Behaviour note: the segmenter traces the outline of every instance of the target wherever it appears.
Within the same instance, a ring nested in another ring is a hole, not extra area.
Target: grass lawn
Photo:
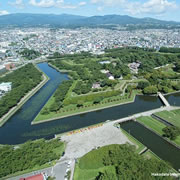
[[[66,98],[73,97],[73,92],[72,91],[75,87],[78,81],[79,80],[75,80],[69,90],[67,94],[66,93]]]
[[[154,158],[152,159],[158,159],[159,161],[160,158],[150,150],[148,150],[143,154],[141,155],[143,156],[148,159]]]
[[[138,118],[136,120],[140,122],[146,126],[147,127],[151,129],[157,133],[158,134],[162,136],[163,134],[163,133],[162,129],[167,126],[157,120],[152,118],[153,117],[143,116]],[[180,146],[180,136],[178,136],[175,140],[171,141],[174,143],[179,146]]]
[[[74,62],[68,59],[69,60],[62,60],[64,64],[65,63],[73,66],[74,65],[84,65],[82,64],[77,64]]]
[[[108,145],[110,146],[105,146],[97,150],[93,150],[90,152],[86,154],[78,160],[75,167],[74,180],[94,180],[96,176],[97,176],[99,172],[109,171],[114,174],[116,174],[115,167],[113,166],[104,166],[103,161],[103,157],[107,154],[110,149],[112,150],[118,146],[121,146],[119,145]]]
[[[121,130],[129,140],[131,142],[136,146],[136,151],[134,152],[140,153],[145,147],[143,144],[136,139],[123,129],[121,127]]]
[[[62,60],[63,64],[67,64],[72,66],[76,65],[77,66],[83,66],[83,64],[77,64],[70,60]]]
[[[123,80],[119,80],[119,82],[115,87],[116,91],[118,89],[122,90],[123,85],[127,82]]]
[[[113,172],[115,175],[115,168],[113,166],[109,166],[96,169],[82,169],[79,167],[79,163],[77,163],[75,167],[75,169],[74,180],[94,180],[94,179],[98,174],[100,172],[104,172],[106,170]]]
[[[83,113],[91,111],[94,111],[100,109],[107,108],[112,106],[116,106],[117,105],[126,103],[131,102],[133,101],[135,97],[137,92],[135,91],[134,90],[130,98],[124,96],[118,95],[120,96],[115,96],[108,98],[104,99],[101,104],[93,104],[93,102],[86,102],[83,107],[79,108],[74,104],[66,106],[62,109],[61,108],[61,112],[50,112],[49,114],[43,115],[41,113],[42,109],[34,120],[33,122],[37,122],[41,121],[42,122],[45,120],[47,120],[55,118],[60,118]],[[54,101],[54,97],[52,96],[47,103],[43,108],[49,108]],[[108,100],[112,100],[112,101],[112,102],[108,102],[106,103],[104,102]],[[116,99],[119,98],[119,100],[117,101],[113,101],[114,100]]]
[[[154,114],[168,121],[174,125],[178,127],[180,127],[180,110],[174,110],[170,111],[162,111]]]
[[[180,146],[180,136],[179,136],[173,141],[176,145]]]
[[[166,127],[167,126],[157,120],[152,118],[152,117],[147,116],[143,116],[136,119],[139,123],[140,122],[149,128],[153,129],[155,132],[158,132],[158,134],[162,135],[163,133],[162,129]]]

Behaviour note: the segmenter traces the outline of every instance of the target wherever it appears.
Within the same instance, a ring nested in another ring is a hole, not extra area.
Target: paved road
[[[168,107],[163,107],[156,109],[140,113],[132,115],[132,116],[127,117],[123,118],[113,121],[109,122],[109,124],[113,124],[122,122],[137,118],[143,116],[150,116],[155,113],[167,110],[168,111],[179,109],[180,109],[180,107],[172,106],[166,106]]]
[[[67,164],[66,162],[61,162],[63,163],[57,163],[52,169],[52,176],[56,178],[56,180],[64,180],[65,174],[66,174]]]

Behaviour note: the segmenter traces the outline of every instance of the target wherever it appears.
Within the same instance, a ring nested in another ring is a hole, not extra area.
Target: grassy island
[[[42,73],[39,69],[32,64],[30,63],[10,73],[5,76],[0,78],[0,83],[5,82],[11,82],[12,84],[11,90],[5,94],[5,95],[0,98],[0,126],[2,126],[19,108],[36,92],[48,81],[48,77],[43,74]]]
[[[39,123],[52,120],[96,110],[126,103],[133,102],[136,94],[138,93],[150,95],[158,93],[156,92],[168,93],[175,92],[180,89],[180,67],[179,62],[180,56],[176,53],[165,53],[157,52],[151,49],[146,49],[134,47],[129,47],[125,48],[119,48],[106,50],[104,55],[94,55],[84,52],[78,54],[62,55],[57,52],[49,58],[49,63],[58,70],[66,71],[71,78],[71,80],[66,81],[61,84],[32,123]]]

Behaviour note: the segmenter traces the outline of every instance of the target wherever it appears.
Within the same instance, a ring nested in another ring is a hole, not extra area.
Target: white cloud
[[[76,9],[77,7],[77,6],[69,4],[64,5],[58,7],[60,8],[65,9]]]
[[[66,3],[65,4],[64,0],[41,0],[38,2],[35,0],[30,0],[29,3],[29,4],[33,6],[46,8],[55,7],[66,9],[74,9],[79,7],[82,6],[86,5],[86,2],[81,2],[75,5],[74,4]]]
[[[101,12],[102,10],[103,12],[104,7],[99,6],[98,8],[97,6],[97,10]]]
[[[93,4],[99,3],[100,5],[100,3],[105,5],[108,6],[116,6],[116,5],[120,6],[124,5],[127,1],[128,0],[91,0],[91,3],[95,3]]]
[[[52,7],[55,5],[55,1],[53,0],[42,0],[38,2],[35,1],[37,0],[30,0],[29,3],[30,5],[34,6],[47,8]]]
[[[5,10],[1,10],[0,12],[0,16],[9,14],[9,12]]]
[[[150,14],[161,14],[166,12],[177,8],[177,6],[175,2],[174,1],[162,0],[148,0],[148,1],[142,4],[138,2],[133,3],[129,3],[126,9],[126,11],[134,15],[137,14],[145,13]]]
[[[77,5],[82,6],[83,6],[87,4],[86,2],[81,2]]]
[[[8,2],[8,4],[12,5],[18,8],[23,8],[24,7],[23,0],[17,0],[14,2]]]
[[[143,3],[138,1],[138,0],[133,1],[133,2],[129,0],[91,0],[90,2],[94,4],[97,4],[101,6],[96,9],[100,11],[102,6],[110,7],[110,6],[122,8],[125,11],[129,13],[134,15],[137,14],[152,14],[156,15],[158,14],[162,14],[166,12],[177,8],[176,2],[172,0],[145,0],[147,1]]]

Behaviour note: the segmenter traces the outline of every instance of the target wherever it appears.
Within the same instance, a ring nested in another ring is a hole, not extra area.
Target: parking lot
[[[105,124],[99,127],[91,129],[84,130],[81,132],[69,135],[70,134],[66,134],[62,136],[61,135],[61,140],[65,141],[67,142],[67,146],[65,152],[64,158],[71,159],[75,159],[81,157],[91,150],[96,148],[99,147],[111,144],[123,144],[127,142],[129,142],[130,143],[126,136],[121,132],[121,130],[115,127],[114,127],[112,123],[105,123]]]

